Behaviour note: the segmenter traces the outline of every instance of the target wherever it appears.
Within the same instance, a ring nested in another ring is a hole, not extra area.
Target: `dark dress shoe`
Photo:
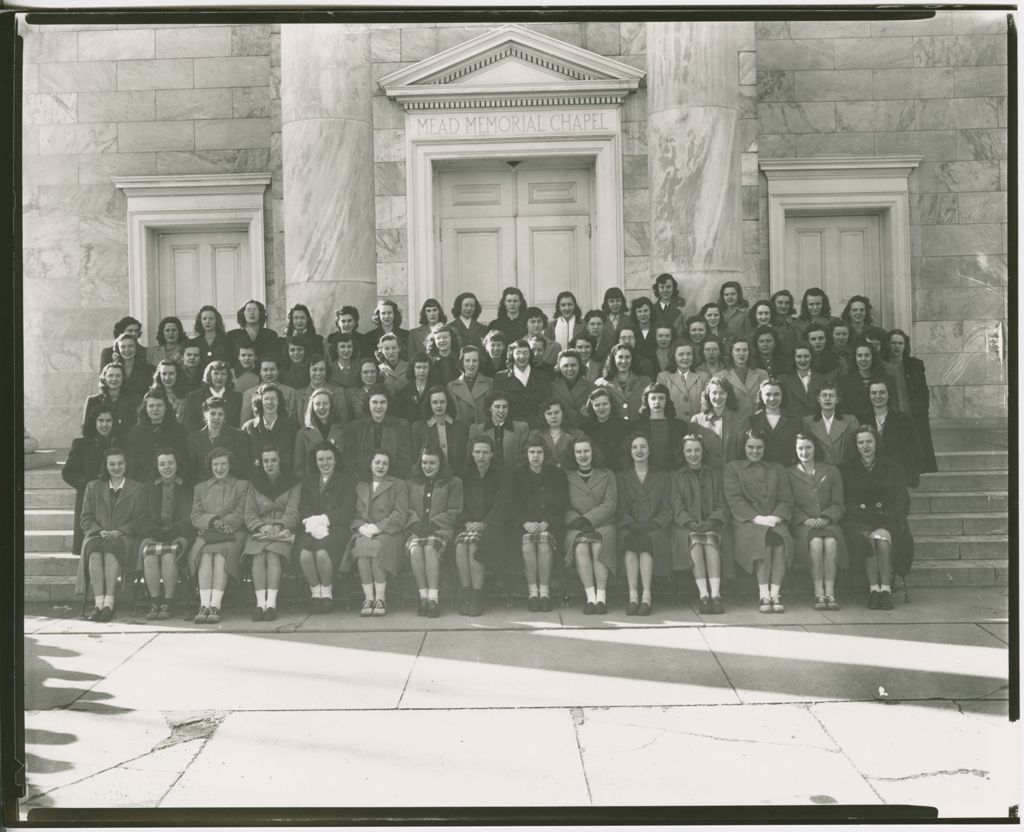
[[[642,602],[639,607],[638,615],[643,616],[650,616],[652,608],[650,604],[646,602]]]
[[[868,609],[879,609],[880,595],[879,591],[872,590],[870,593],[867,606],[868,606]]]
[[[421,599],[417,611],[417,616],[422,617],[427,617],[427,605],[428,603],[426,599]]]
[[[435,600],[427,600],[426,615],[429,618],[438,618],[440,614],[439,602]]]
[[[717,615],[724,614],[724,608],[722,600],[719,596],[716,596],[711,599],[711,613]]]
[[[630,601],[627,606],[626,613],[629,616],[633,616],[637,615],[639,610],[639,606],[638,602],[634,601]]]
[[[548,612],[552,610],[552,605],[551,600],[549,596],[541,596],[539,600],[539,607],[540,611]]]
[[[529,611],[534,612],[539,610],[539,596],[530,596],[528,600],[528,607]]]
[[[483,615],[482,605],[479,597],[480,593],[476,591],[474,591],[469,603],[467,615],[473,617],[477,617]]]
[[[261,608],[256,607],[251,615],[251,620],[254,622],[261,622],[265,620],[265,610]]]
[[[595,606],[596,606],[594,602],[587,601],[583,608],[583,615],[591,615],[595,614]]]
[[[321,611],[321,607],[322,599],[318,597],[312,597],[310,603],[310,610],[311,614],[319,614]]]
[[[467,589],[463,591],[459,609],[459,614],[467,617],[470,613],[471,600],[470,599],[470,591]]]
[[[710,598],[706,596],[699,598],[699,614],[706,615],[712,614],[712,607]]]
[[[321,598],[320,610],[321,614],[326,614],[330,613],[333,609],[333,598]]]
[[[606,614],[607,610],[605,602],[599,601],[594,604],[594,615],[602,615]]]
[[[93,622],[97,622],[101,621],[102,611],[100,607],[94,607],[92,613],[88,616],[88,620]]]
[[[108,622],[112,620],[114,616],[114,612],[112,608],[108,606],[102,608],[99,619],[100,622]]]
[[[151,604],[150,608],[145,617],[147,621],[152,621],[157,619],[159,615],[160,609],[160,604],[154,601]]]
[[[263,620],[266,621],[272,621],[276,620],[277,616],[276,609],[275,607],[267,607],[264,613]]]
[[[879,594],[878,604],[877,609],[884,610],[893,610],[893,601],[891,591],[882,590]]]

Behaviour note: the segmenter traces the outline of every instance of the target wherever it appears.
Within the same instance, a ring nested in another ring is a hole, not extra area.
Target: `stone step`
[[[66,486],[60,489],[31,489],[26,491],[24,496],[26,510],[67,508],[73,510],[76,494],[74,490]]]
[[[25,530],[25,552],[70,552],[73,542],[73,532],[69,530]]]
[[[998,560],[1005,561],[1008,557],[1009,544],[1007,535],[987,535],[983,536],[961,535],[915,536],[915,559],[928,560]]]
[[[26,471],[24,477],[24,484],[26,490],[37,488],[53,489],[57,488],[70,489],[61,476],[61,468],[57,466],[49,467]]]
[[[936,458],[940,472],[967,470],[979,471],[984,470],[1008,470],[1008,452],[1004,450],[979,451],[975,450],[966,450],[964,451],[948,451],[936,453]]]
[[[73,527],[74,521],[74,513],[73,508],[62,508],[58,509],[26,509],[24,516],[26,530],[65,530]]]
[[[977,492],[965,491],[945,492],[937,491],[911,492],[911,514],[936,514],[990,512],[1008,512],[1008,495],[1006,490],[987,490]]]
[[[914,587],[959,587],[1008,586],[1008,564],[1004,561],[964,560],[915,560],[908,581],[912,603]]]
[[[77,572],[79,556],[65,552],[26,552],[24,562],[26,583],[32,583],[37,578],[44,576],[51,577],[55,576],[74,577]]]
[[[920,492],[951,491],[986,491],[1007,488],[1008,476],[1006,471],[944,471],[940,472],[922,475],[919,486],[916,490]]]
[[[75,576],[35,576],[30,580],[26,580],[24,588],[24,603],[40,602],[69,604],[73,606],[81,601],[80,597],[76,597],[74,593],[75,583]]]
[[[912,534],[928,536],[943,535],[1007,535],[1009,526],[1008,515],[1004,512],[977,512],[960,514],[912,514],[908,517]]]

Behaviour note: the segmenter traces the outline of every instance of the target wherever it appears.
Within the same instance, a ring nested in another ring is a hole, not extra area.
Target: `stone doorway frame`
[[[428,297],[436,297],[440,284],[437,268],[439,253],[436,249],[435,221],[438,202],[435,163],[445,161],[528,159],[570,157],[592,160],[594,189],[592,201],[591,276],[594,297],[599,297],[609,288],[624,285],[624,254],[621,155],[619,134],[588,138],[564,137],[515,139],[504,141],[456,141],[444,144],[411,141],[407,174],[407,222],[409,245],[409,308],[416,311]]]
[[[770,287],[773,292],[785,287],[786,240],[785,227],[787,217],[846,214],[879,214],[880,232],[882,296],[875,302],[892,326],[910,332],[912,327],[911,256],[908,177],[921,162],[922,156],[886,156],[882,157],[834,157],[761,160],[760,166],[768,181]]]

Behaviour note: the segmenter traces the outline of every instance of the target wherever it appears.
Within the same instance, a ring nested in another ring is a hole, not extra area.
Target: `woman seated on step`
[[[607,469],[594,468],[594,450],[592,440],[579,432],[571,443],[575,466],[567,471],[569,505],[566,516],[565,558],[567,567],[574,565],[586,595],[583,611],[585,615],[604,615],[607,610],[607,585],[609,576],[616,574],[617,556],[616,514],[618,503],[618,489],[615,474]]]

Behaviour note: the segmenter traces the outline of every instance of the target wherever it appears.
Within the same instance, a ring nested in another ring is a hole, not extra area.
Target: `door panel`
[[[870,298],[876,310],[876,325],[885,326],[890,322],[882,320],[882,309],[886,307],[882,294],[880,240],[880,221],[877,215],[786,217],[787,251],[786,273],[782,284],[772,289],[789,288],[799,302],[806,288],[821,287],[828,294],[834,314],[838,314],[853,295],[862,294]]]
[[[497,303],[505,286],[515,284],[515,226],[512,217],[480,217],[442,220],[441,233],[442,257],[442,282],[440,302],[445,310],[450,310],[457,295],[462,292],[473,292],[479,299],[483,308],[481,320],[489,321],[496,316]]]
[[[526,216],[517,218],[518,284],[532,305],[540,307],[551,318],[559,291],[568,290],[573,292],[584,310],[590,309],[588,216],[560,216]]]
[[[514,215],[513,170],[503,163],[500,168],[481,170],[459,170],[442,172],[439,179],[440,203],[440,216],[441,220],[460,217],[510,217]]]
[[[588,213],[590,208],[590,171],[585,169],[558,170],[554,169],[519,169],[517,173],[517,215],[522,216],[546,216],[551,215]]]
[[[191,232],[159,234],[157,249],[158,254],[155,292],[150,293],[158,303],[153,315],[156,322],[168,315],[178,315],[189,332],[199,308],[207,303],[215,306],[221,313],[229,327],[239,306],[251,296],[248,236],[245,232]]]

